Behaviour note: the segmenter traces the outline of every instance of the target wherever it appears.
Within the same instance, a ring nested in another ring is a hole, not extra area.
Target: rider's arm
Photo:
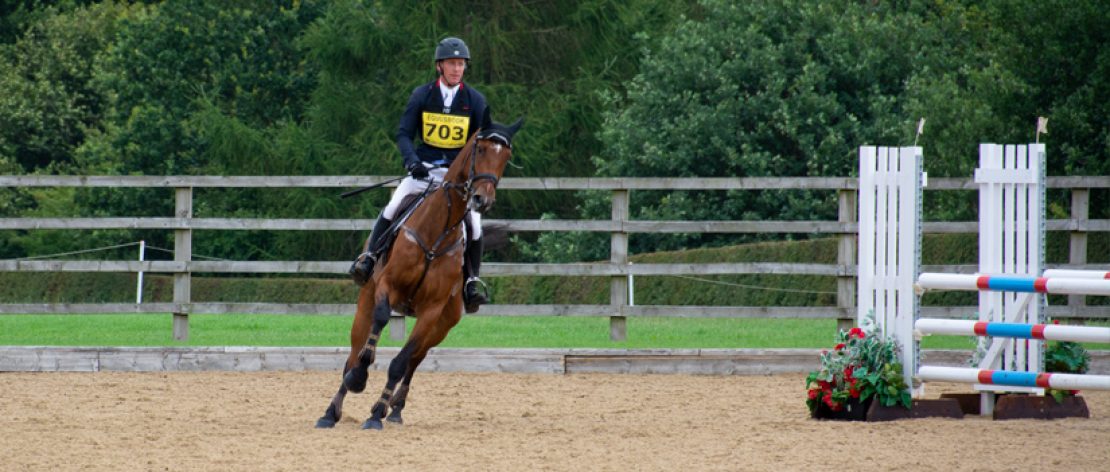
[[[424,93],[422,93],[425,86],[414,89],[399,123],[396,138],[397,146],[401,154],[405,168],[408,169],[413,165],[420,162],[420,160],[416,153],[413,138],[418,133],[421,131],[421,111]]]

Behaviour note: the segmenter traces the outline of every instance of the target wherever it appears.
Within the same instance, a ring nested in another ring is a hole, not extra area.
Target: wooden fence
[[[586,231],[610,233],[611,250],[609,262],[560,264],[483,264],[483,276],[601,276],[610,278],[610,304],[485,305],[478,316],[604,316],[610,318],[610,337],[616,341],[626,338],[626,317],[836,318],[842,327],[854,323],[856,298],[857,178],[823,178],[504,178],[499,189],[521,191],[570,190],[604,190],[612,193],[612,212],[609,220],[485,220],[506,226],[511,232],[549,232]],[[0,260],[0,271],[154,272],[174,274],[173,303],[101,304],[0,304],[0,313],[174,313],[174,339],[188,339],[188,314],[253,313],[351,315],[354,304],[305,304],[192,302],[190,289],[191,273],[310,273],[345,274],[351,261],[193,261],[192,238],[194,230],[370,231],[372,219],[261,219],[192,217],[194,188],[354,188],[382,182],[390,177],[364,176],[0,176],[0,185],[11,187],[63,187],[158,188],[175,189],[175,215],[168,217],[38,218],[0,218],[0,230],[89,229],[160,229],[174,232],[174,261]],[[713,274],[787,274],[837,277],[837,305],[822,307],[740,306],[684,306],[631,305],[628,298],[628,276],[703,275]],[[826,190],[838,194],[839,212],[837,221],[651,221],[630,219],[629,192],[642,190],[749,191],[784,190]],[[628,239],[629,233],[795,233],[836,235],[839,239],[837,264],[782,263],[774,262],[686,264],[629,264]],[[1048,188],[1071,191],[1071,218],[1048,220],[1045,229],[1070,233],[1070,262],[1048,268],[1107,269],[1087,262],[1087,234],[1110,231],[1110,220],[1089,220],[1090,189],[1110,188],[1109,176],[1089,177],[1048,177]],[[1110,318],[1110,306],[1086,306],[1082,297],[1070,297],[1067,305],[1051,307],[1048,315],[1057,317]],[[924,222],[925,233],[976,233],[978,222]],[[929,179],[925,191],[978,190],[972,179]],[[975,307],[924,307],[921,316],[957,319],[973,312]],[[924,266],[923,271],[967,273],[976,271],[976,265],[934,266]],[[397,317],[390,326],[393,337],[403,333],[404,319]]]

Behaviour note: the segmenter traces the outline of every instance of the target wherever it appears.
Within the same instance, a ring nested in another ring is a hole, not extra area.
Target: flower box
[[[902,365],[899,360],[900,349],[894,339],[883,336],[875,330],[856,327],[849,330],[840,330],[836,336],[834,349],[821,352],[819,369],[810,373],[806,379],[806,404],[813,418],[864,421],[868,419],[867,411],[874,403],[903,408],[911,407],[911,396],[903,378]],[[875,326],[870,316],[865,322],[865,326]]]
[[[862,401],[857,398],[851,398],[838,410],[834,410],[824,403],[818,403],[816,408],[811,413],[811,417],[815,419],[824,420],[859,421],[867,421],[867,414],[872,406],[873,397]]]

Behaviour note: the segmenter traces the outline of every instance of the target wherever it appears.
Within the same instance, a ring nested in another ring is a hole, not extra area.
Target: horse
[[[400,425],[413,374],[431,348],[439,344],[462,317],[463,257],[466,241],[463,222],[468,211],[486,212],[494,205],[497,187],[512,153],[512,138],[522,125],[523,118],[508,126],[493,123],[470,138],[449,167],[441,184],[425,193],[425,197],[399,229],[392,245],[377,262],[372,277],[359,291],[357,307],[350,333],[351,350],[344,366],[341,384],[322,417],[316,423],[316,428],[332,428],[341,417],[344,399],[347,393],[360,393],[366,388],[368,369],[374,362],[377,342],[393,311],[416,317],[415,324],[403,347],[389,365],[387,382],[361,429],[382,430],[382,419]]]

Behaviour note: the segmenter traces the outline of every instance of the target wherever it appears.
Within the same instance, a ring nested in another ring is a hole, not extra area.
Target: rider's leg
[[[358,286],[364,285],[370,279],[380,248],[381,239],[395,218],[402,202],[406,196],[423,191],[427,187],[428,183],[424,181],[414,179],[410,176],[402,180],[393,194],[390,201],[382,211],[373,229],[370,237],[364,245],[363,253],[359,255],[349,270],[349,274]]]
[[[479,277],[483,246],[480,214],[471,211],[469,231],[471,235],[464,254],[464,272],[466,279],[464,286],[464,304],[466,313],[476,313],[481,305],[489,303],[488,299],[480,288],[484,286]]]
[[[392,223],[392,220],[388,219],[384,215],[380,215],[374,226],[371,234],[364,246],[363,253],[359,255],[348,271],[354,281],[360,286],[365,284],[372,274],[374,265],[377,258],[377,250],[379,247],[381,238]]]

